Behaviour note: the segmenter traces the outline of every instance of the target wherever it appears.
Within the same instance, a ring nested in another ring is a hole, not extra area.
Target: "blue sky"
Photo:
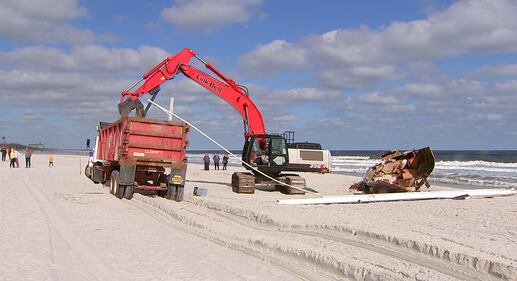
[[[500,0],[444,1],[421,0],[393,1],[271,1],[261,0],[99,1],[54,0],[36,1],[2,0],[0,6],[0,132],[9,142],[30,143],[43,142],[47,147],[82,148],[87,138],[93,138],[98,121],[113,121],[118,118],[117,107],[120,92],[163,59],[189,47],[223,72],[250,89],[251,97],[261,110],[268,132],[296,131],[296,140],[320,142],[329,149],[403,149],[430,146],[436,149],[517,149],[517,115],[514,105],[517,101],[517,2]],[[178,77],[164,84],[157,101],[166,106],[171,95],[176,98],[175,111],[229,148],[240,149],[242,145],[242,120],[230,106],[186,78]],[[194,131],[190,136],[190,149],[217,149]],[[164,119],[165,115],[153,108],[149,117]]]

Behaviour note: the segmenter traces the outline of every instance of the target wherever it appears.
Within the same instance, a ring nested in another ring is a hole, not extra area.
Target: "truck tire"
[[[123,196],[125,199],[130,200],[133,198],[134,190],[134,186],[132,185],[127,185],[125,188]]]
[[[116,188],[115,193],[115,197],[119,198],[117,199],[122,199],[124,195],[125,190],[125,186],[119,184],[115,186]]]
[[[86,166],[85,169],[84,174],[87,178],[91,179],[90,171],[88,166]]]
[[[118,179],[118,171],[112,171],[111,173],[109,183],[110,181],[109,190],[110,194],[115,195],[115,191],[116,189],[114,185],[115,183],[115,176],[117,176],[117,178]],[[117,180],[117,182],[119,181]]]
[[[117,170],[111,172],[111,186],[113,187],[113,191],[116,198],[122,199],[124,195],[125,187],[125,186],[119,184],[119,171],[115,171]]]
[[[184,186],[177,186],[175,187],[176,191],[175,194],[174,201],[179,202],[181,202],[183,200],[184,190]]]
[[[166,190],[165,198],[170,200],[174,200],[176,196],[176,185],[170,184],[168,186],[167,192]]]

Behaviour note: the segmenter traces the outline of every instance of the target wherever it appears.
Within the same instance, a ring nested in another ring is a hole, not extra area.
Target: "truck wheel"
[[[119,171],[116,171],[116,170],[112,172],[111,177],[111,185],[113,188],[113,193],[117,198],[122,199],[124,195],[125,187],[125,186],[119,184]]]
[[[90,167],[86,166],[85,169],[84,174],[87,178],[91,179],[91,176],[88,168]]]
[[[184,186],[176,186],[176,193],[174,199],[177,202],[181,202],[183,200],[184,190]]]
[[[131,200],[133,197],[134,189],[133,185],[127,185],[125,188],[124,194],[123,197],[128,200]]]
[[[124,197],[125,187],[126,186],[118,184],[114,187],[116,188],[115,193],[115,197],[119,198],[117,199],[122,199]]]
[[[116,183],[118,186],[118,180],[119,172],[115,170],[113,172],[112,170],[110,177],[110,181],[109,179],[110,184],[109,188],[110,194],[115,195],[116,188],[115,185]]]
[[[166,190],[165,198],[171,200],[175,199],[176,195],[176,186],[172,184],[169,184],[168,187],[167,192]]]

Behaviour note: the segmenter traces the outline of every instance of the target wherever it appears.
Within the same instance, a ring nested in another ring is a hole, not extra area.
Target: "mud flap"
[[[120,164],[120,176],[119,181],[121,185],[132,185],[134,184],[136,168],[136,160],[132,161],[131,160],[127,160]]]
[[[177,168],[171,168],[171,172],[168,180],[169,184],[178,185],[184,186],[186,178],[186,165],[185,167]]]
[[[104,181],[103,167],[98,165],[94,165],[92,168],[92,174],[91,178],[94,183],[103,183]]]

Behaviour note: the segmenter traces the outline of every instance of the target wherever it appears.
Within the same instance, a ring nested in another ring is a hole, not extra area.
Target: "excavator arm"
[[[121,96],[119,106],[120,115],[127,116],[133,109],[137,109],[137,116],[144,117],[147,109],[144,112],[142,103],[139,101],[139,97],[148,93],[152,95],[151,99],[155,98],[159,90],[160,85],[169,80],[173,79],[177,74],[181,73],[206,89],[224,100],[234,107],[243,119],[245,132],[246,136],[252,135],[265,134],[265,128],[262,116],[258,108],[249,97],[246,88],[239,85],[234,81],[223,74],[214,67],[198,57],[194,51],[190,49],[184,49],[176,55],[167,58],[161,62],[148,72],[144,74],[140,80],[135,83],[125,91],[121,92]],[[220,79],[214,77],[188,64],[194,56],[203,63],[205,67],[217,75]],[[144,83],[134,91],[130,91],[140,83]]]

